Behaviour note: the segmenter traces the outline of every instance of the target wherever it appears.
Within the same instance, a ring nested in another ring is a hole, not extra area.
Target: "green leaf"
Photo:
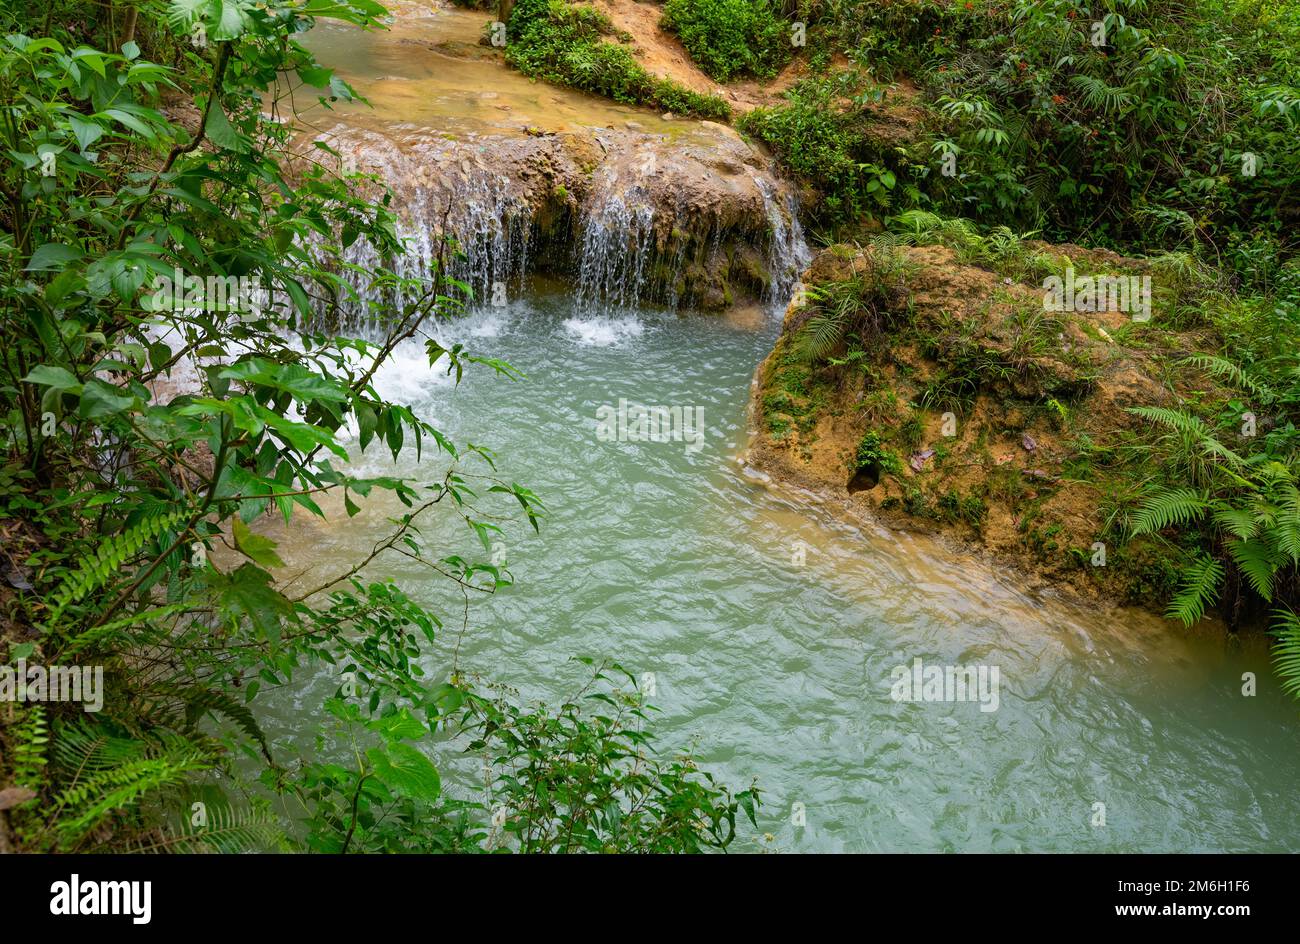
[[[290,296],[298,313],[306,317],[311,315],[311,303],[308,295],[299,281],[286,275],[283,280],[284,287]]]
[[[251,563],[246,563],[231,574],[216,574],[212,579],[213,590],[218,594],[221,608],[234,618],[247,618],[256,632],[273,643],[278,643],[283,622],[295,615],[292,603],[274,588],[272,575]]]
[[[308,65],[297,66],[297,74],[304,83],[315,88],[324,89],[328,87],[334,71],[316,64]]]
[[[24,382],[48,386],[58,390],[65,390],[80,394],[84,387],[73,374],[64,368],[50,365],[40,365],[32,370],[23,378]]]
[[[92,379],[85,384],[77,414],[86,420],[112,415],[131,408],[136,402],[136,397],[121,394],[118,388],[101,380]]]
[[[249,19],[247,14],[242,8],[238,0],[218,0],[219,8],[219,19],[211,33],[213,40],[226,41],[238,38],[248,27]]]
[[[135,115],[121,108],[109,108],[102,113],[148,140],[153,140],[156,136],[153,130],[150,126]]]
[[[430,802],[436,801],[441,791],[440,777],[436,768],[430,760],[416,748],[402,743],[389,743],[386,753],[383,749],[375,748],[366,753],[373,766],[374,776],[394,792],[410,798]]]
[[[284,563],[275,551],[277,544],[270,539],[252,532],[239,516],[232,518],[232,530],[237,548],[252,560],[267,567],[283,567]]]
[[[247,143],[233,128],[220,104],[215,104],[209,112],[205,127],[205,132],[207,136],[216,146],[239,153],[245,153],[248,149]]]
[[[370,721],[367,726],[383,736],[387,742],[395,742],[405,739],[416,740],[429,733],[429,729],[408,711],[404,709],[391,715]]]
[[[58,308],[63,307],[62,303],[72,294],[85,288],[85,280],[81,273],[75,269],[64,269],[47,284],[44,291],[45,301],[52,308]]]
[[[9,656],[11,662],[16,662],[30,657],[35,650],[35,644],[30,642],[13,644],[10,649]]]
[[[69,115],[69,122],[80,149],[83,153],[101,137],[104,132],[103,126],[76,115]]]
[[[232,365],[222,370],[219,376],[288,392],[296,399],[304,403],[316,400],[325,400],[339,402],[349,399],[346,384],[323,376],[297,364],[278,364],[255,357]]]
[[[54,243],[46,243],[36,249],[32,254],[26,267],[26,271],[43,271],[62,267],[68,263],[82,258],[83,254],[80,250],[66,245]]]

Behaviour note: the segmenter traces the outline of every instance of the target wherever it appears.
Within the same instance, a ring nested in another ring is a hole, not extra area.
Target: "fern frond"
[[[232,808],[227,804],[206,803],[205,808],[205,822],[201,825],[194,825],[194,816],[183,817],[178,825],[167,829],[163,838],[153,840],[136,846],[133,851],[140,853],[155,853],[160,852],[194,854],[203,853],[217,853],[234,854],[290,848],[289,838],[271,810],[259,807]]]
[[[1287,608],[1274,611],[1275,627],[1272,632],[1277,639],[1273,652],[1273,659],[1275,670],[1281,682],[1283,691],[1300,700],[1300,617]]]
[[[45,707],[40,704],[28,704],[21,722],[10,729],[10,738],[13,745],[12,780],[15,785],[39,791],[44,778],[44,770],[48,762],[46,754],[49,741],[49,733]]]
[[[146,517],[126,530],[103,541],[95,551],[82,559],[76,570],[67,575],[51,596],[51,608],[46,620],[46,626],[53,629],[67,607],[81,600],[94,590],[108,583],[112,577],[118,575],[122,567],[143,549],[147,543],[188,518],[189,509],[182,507],[171,511]]]
[[[1134,101],[1134,94],[1125,88],[1111,86],[1100,79],[1085,75],[1075,75],[1069,80],[1080,92],[1083,103],[1089,108],[1103,111],[1109,114],[1119,114],[1131,107]]]
[[[70,639],[60,651],[62,657],[73,656],[92,646],[100,646],[111,640],[116,640],[123,630],[139,625],[150,626],[154,620],[163,619],[184,611],[188,608],[188,604],[181,603],[162,607],[138,613],[91,628]]]
[[[1211,430],[1203,421],[1196,417],[1178,410],[1160,407],[1143,406],[1127,408],[1127,412],[1174,430],[1193,436],[1211,438]]]
[[[1138,511],[1134,514],[1130,530],[1134,536],[1157,532],[1175,524],[1181,524],[1200,518],[1211,505],[1204,495],[1192,489],[1176,488],[1161,491],[1146,497]]]
[[[1215,272],[1198,258],[1196,254],[1185,250],[1175,250],[1161,253],[1147,257],[1147,263],[1153,274],[1166,284],[1191,288],[1208,288],[1214,284],[1216,277]]]
[[[936,242],[954,249],[967,249],[979,242],[980,237],[973,223],[962,218],[945,218],[928,211],[913,209],[904,211],[891,219],[891,223],[899,232],[900,237],[905,241],[915,245]]]
[[[1166,612],[1168,618],[1180,620],[1185,626],[1191,626],[1203,617],[1206,608],[1216,600],[1224,571],[1219,561],[1208,555],[1202,555],[1184,569],[1179,591],[1171,601]]]
[[[155,757],[145,758],[102,771],[66,789],[57,799],[58,809],[68,811],[55,825],[65,844],[79,839],[110,814],[133,807],[146,797],[168,787],[180,786],[190,773],[208,769],[210,764],[204,755],[192,750],[182,750]]]
[[[75,782],[82,774],[113,768],[145,756],[147,743],[139,739],[123,735],[103,724],[94,724],[84,719],[58,725],[51,757],[59,771]]]
[[[1248,510],[1224,506],[1216,509],[1211,517],[1214,523],[1234,536],[1242,540],[1247,540],[1253,537],[1258,529],[1259,525],[1254,514]]]
[[[797,342],[799,354],[802,359],[810,361],[824,358],[834,350],[844,335],[847,325],[840,311],[832,310],[831,312],[815,315],[808,319],[800,331]]]
[[[1247,464],[1244,458],[1218,441],[1210,427],[1199,418],[1178,410],[1160,407],[1131,407],[1125,411],[1172,430],[1193,441],[1195,446],[1207,456],[1216,457],[1229,465],[1239,467]],[[1245,481],[1226,468],[1225,472],[1240,482]]]
[[[1266,601],[1272,601],[1274,577],[1282,558],[1274,546],[1263,540],[1254,539],[1228,542],[1227,550],[1239,569],[1246,577],[1252,588]]]
[[[1295,564],[1300,564],[1300,492],[1293,486],[1289,486],[1282,508],[1278,514],[1272,538],[1275,546]]]
[[[1251,392],[1264,404],[1272,403],[1276,398],[1276,393],[1266,385],[1253,379],[1243,368],[1222,357],[1205,354],[1197,354],[1182,360],[1181,364],[1195,366],[1214,376],[1227,381],[1239,389]]]
[[[65,847],[71,847],[111,814],[135,808],[145,799],[155,799],[161,790],[182,785],[191,773],[211,768],[211,754],[189,739],[171,732],[162,732],[151,740],[126,734],[108,722],[82,719],[57,727],[52,757],[64,786],[55,798],[45,819]]]
[[[1135,206],[1132,211],[1135,218],[1150,223],[1157,233],[1163,235],[1172,231],[1185,239],[1190,239],[1195,236],[1197,229],[1196,218],[1184,210],[1160,206]]]
[[[1207,436],[1201,440],[1200,445],[1202,451],[1209,455],[1221,458],[1233,465],[1244,465],[1246,461],[1242,456],[1225,446],[1216,439]]]
[[[184,706],[186,730],[195,730],[196,722],[207,713],[226,715],[245,735],[257,742],[267,762],[272,762],[268,741],[248,706],[236,700],[226,693],[217,689],[194,686],[187,688],[163,688],[162,693],[178,698]]]

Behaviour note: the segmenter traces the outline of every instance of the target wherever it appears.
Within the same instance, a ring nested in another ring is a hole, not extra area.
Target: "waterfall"
[[[479,148],[439,138],[422,138],[413,146],[399,147],[386,136],[365,133],[334,142],[344,156],[344,168],[379,167],[398,197],[396,232],[406,248],[396,259],[382,260],[374,246],[362,237],[343,251],[348,269],[339,274],[364,299],[371,272],[385,263],[400,277],[429,281],[440,253],[444,255],[447,276],[465,285],[471,294],[467,305],[503,305],[511,295],[524,293],[534,212],[527,196],[510,178],[479,162]],[[383,332],[362,300],[343,302],[340,328],[366,336]],[[399,309],[415,300],[410,292],[395,288],[386,300]],[[451,237],[452,245],[445,244],[444,235]]]
[[[599,143],[606,157],[593,172],[565,152],[562,140],[544,137],[469,137],[453,139],[406,127],[379,132],[344,128],[329,136],[346,169],[380,173],[396,193],[397,233],[406,248],[397,258],[383,261],[371,243],[361,238],[344,249],[345,268],[338,274],[359,296],[340,303],[340,316],[318,326],[371,337],[384,331],[364,299],[378,295],[398,310],[416,300],[410,291],[395,287],[376,293],[369,289],[370,274],[385,265],[403,278],[428,282],[440,252],[446,252],[446,274],[469,289],[469,307],[504,305],[525,292],[530,265],[572,277],[579,318],[622,316],[649,304],[722,306],[761,287],[765,302],[784,305],[810,258],[792,189],[755,164],[747,164],[736,155],[696,145],[663,158],[657,140],[625,136]],[[731,161],[718,173],[719,152]],[[446,246],[444,235],[454,240],[455,252]]]
[[[456,182],[449,193],[420,186],[405,195],[405,205],[396,229],[407,250],[388,264],[400,277],[430,280],[440,251],[444,253],[447,275],[470,289],[469,305],[504,304],[509,293],[523,293],[527,268],[532,213],[526,201],[513,191],[505,178],[485,175]],[[344,252],[345,261],[362,271],[344,275],[359,290],[367,275],[382,263],[375,248],[361,238]],[[349,328],[374,329],[361,305],[348,306]],[[393,298],[398,308],[415,299],[399,289]],[[443,216],[448,234],[454,241],[452,245],[443,245]]]
[[[656,255],[653,208],[645,203],[632,203],[623,195],[606,195],[590,204],[582,220],[576,297],[581,312],[607,315],[615,311],[638,307],[643,302],[647,279],[647,270]]]
[[[678,284],[691,238],[683,233],[694,232],[698,240],[696,251],[704,261],[715,259],[724,249],[724,233],[720,226],[711,225],[701,233],[698,212],[681,205],[657,211],[671,219],[660,218],[644,187],[638,182],[620,191],[612,174],[606,174],[585,204],[576,269],[578,310],[589,315],[605,316],[653,302],[664,302],[674,309],[680,304]],[[752,173],[749,177],[761,199],[767,227],[766,266],[770,279],[763,296],[769,303],[784,308],[812,257],[798,218],[798,200],[793,190],[760,173]],[[665,230],[674,234],[667,248],[659,245],[659,233]]]
[[[794,294],[802,273],[811,261],[812,254],[806,242],[804,232],[798,218],[798,199],[792,189],[787,188],[783,196],[779,198],[775,188],[769,180],[755,176],[755,182],[762,195],[771,233],[767,257],[768,270],[770,278],[767,299],[770,303],[783,308]]]

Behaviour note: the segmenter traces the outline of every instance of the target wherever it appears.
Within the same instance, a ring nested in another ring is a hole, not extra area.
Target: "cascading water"
[[[803,272],[811,260],[811,253],[798,217],[798,201],[793,191],[788,190],[781,196],[769,180],[755,176],[755,183],[762,194],[771,232],[768,254],[768,270],[770,279],[767,297],[770,302],[783,306],[790,300]]]
[[[641,306],[647,281],[648,267],[656,255],[653,208],[646,203],[636,202],[634,195],[602,195],[589,209],[583,218],[576,291],[579,311],[604,315]]]
[[[792,190],[755,164],[727,163],[720,174],[700,154],[664,156],[663,142],[652,136],[612,135],[596,139],[607,157],[594,173],[575,172],[553,139],[477,136],[449,139],[402,125],[382,131],[339,128],[329,138],[346,169],[380,172],[396,193],[397,230],[407,249],[398,258],[384,261],[369,242],[361,238],[345,249],[343,279],[355,289],[357,298],[344,300],[329,327],[369,337],[383,332],[366,299],[370,273],[385,263],[402,278],[429,281],[440,253],[444,253],[447,274],[470,289],[469,307],[499,306],[523,294],[533,259],[545,270],[572,275],[578,318],[622,318],[646,305],[722,307],[752,291],[774,306],[785,304],[809,258]],[[381,293],[386,304],[399,308],[415,300],[412,291],[394,287]],[[579,206],[577,224],[570,230],[570,214]]]
[[[699,262],[715,262],[724,251],[724,228],[711,222],[701,235],[698,211],[681,203],[657,210],[640,180],[621,187],[616,173],[605,174],[587,202],[581,223],[581,239],[576,267],[578,310],[601,317],[662,301],[675,310],[681,301],[679,282],[694,232]],[[785,306],[811,257],[798,216],[798,201],[793,191],[769,177],[751,170],[750,181],[761,198],[768,231],[765,263],[769,277],[763,299],[777,306]],[[661,232],[671,233],[666,249],[658,240]],[[633,161],[639,172],[644,174],[644,163]]]
[[[523,292],[527,271],[533,212],[525,195],[506,177],[479,164],[473,151],[455,142],[423,138],[411,153],[398,149],[388,138],[366,134],[345,153],[344,168],[381,165],[399,200],[397,232],[407,251],[387,263],[400,277],[428,281],[442,252],[448,275],[471,290],[470,304],[503,304],[509,292]],[[352,268],[341,274],[364,297],[369,273],[383,263],[376,249],[363,237],[345,249],[344,259]],[[343,303],[343,322],[339,327],[363,335],[372,335],[381,329],[362,300]],[[414,300],[408,292],[396,288],[390,301],[398,307]],[[446,245],[444,235],[454,240]]]

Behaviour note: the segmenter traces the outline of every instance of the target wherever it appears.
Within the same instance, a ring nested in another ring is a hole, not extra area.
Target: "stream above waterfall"
[[[623,105],[592,95],[539,82],[502,67],[494,52],[479,44],[486,26],[494,17],[486,13],[412,2],[389,4],[397,15],[387,32],[363,31],[346,25],[324,22],[305,36],[305,44],[362,94],[368,103],[335,102],[330,110],[295,99],[304,124],[325,128],[341,115],[351,125],[372,128],[398,123],[431,127],[448,136],[476,132],[523,132],[526,127],[564,133],[594,127],[632,127],[679,140],[707,140],[708,134],[697,122],[672,120],[633,106]]]

